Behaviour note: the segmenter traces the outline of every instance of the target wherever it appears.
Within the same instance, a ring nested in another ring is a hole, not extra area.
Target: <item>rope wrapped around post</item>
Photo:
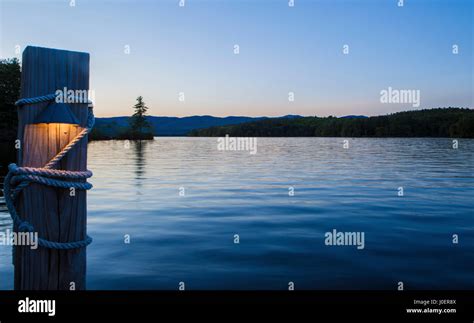
[[[53,169],[64,156],[91,131],[95,122],[93,111],[92,102],[89,101],[87,126],[75,137],[55,156],[44,166],[40,168],[28,167],[20,167],[13,163],[9,165],[9,171],[4,181],[4,191],[5,201],[13,222],[17,227],[20,232],[34,232],[34,227],[26,221],[22,220],[15,207],[15,202],[21,191],[31,183],[38,183],[44,185],[61,188],[73,188],[83,190],[88,190],[92,188],[92,184],[87,182],[87,178],[92,177],[92,172],[88,170],[84,171],[73,171]],[[74,249],[86,247],[92,242],[92,237],[86,236],[85,240],[69,242],[56,242],[47,240],[42,238],[38,238],[38,244],[44,248],[64,250]],[[51,94],[32,98],[19,99],[15,104],[20,107],[29,104],[33,104],[55,100],[56,94]]]

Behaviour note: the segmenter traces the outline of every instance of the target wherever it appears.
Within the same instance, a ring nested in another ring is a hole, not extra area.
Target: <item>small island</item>
[[[148,108],[145,104],[142,95],[136,98],[137,102],[134,107],[134,113],[128,120],[128,126],[118,128],[118,131],[116,128],[113,135],[104,131],[103,132],[103,128],[95,127],[92,131],[89,136],[89,141],[98,140],[110,140],[114,139],[123,140],[152,140],[154,137],[151,126],[146,117],[146,115]]]

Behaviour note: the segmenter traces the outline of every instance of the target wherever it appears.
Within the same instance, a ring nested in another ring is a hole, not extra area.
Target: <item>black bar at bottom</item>
[[[179,291],[82,291],[60,292],[36,292],[0,291],[0,321],[41,319],[82,320],[100,319],[105,320],[174,319],[197,320],[195,319],[217,320],[240,319],[284,319],[292,321],[299,319],[352,320],[377,320],[388,319],[392,320],[441,321],[451,322],[456,321],[474,322],[474,291]],[[55,316],[50,316],[46,313],[19,313],[19,300],[55,300]]]

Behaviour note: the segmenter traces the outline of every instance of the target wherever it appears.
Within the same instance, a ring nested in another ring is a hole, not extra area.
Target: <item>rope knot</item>
[[[14,163],[10,163],[12,164],[9,164],[8,168],[10,172],[14,173],[12,174],[17,174],[18,172],[18,166]]]

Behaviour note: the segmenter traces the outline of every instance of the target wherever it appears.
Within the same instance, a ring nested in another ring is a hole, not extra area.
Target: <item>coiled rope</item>
[[[93,111],[92,102],[88,101],[89,106],[87,123],[86,127],[74,138],[55,156],[44,166],[40,168],[28,167],[20,167],[13,163],[9,165],[9,171],[4,181],[4,194],[6,204],[14,224],[20,232],[34,232],[34,227],[28,222],[21,219],[15,207],[15,202],[21,191],[31,183],[38,183],[44,185],[61,188],[71,188],[83,190],[88,190],[92,188],[91,184],[87,182],[87,178],[92,177],[92,172],[88,170],[84,171],[73,171],[53,169],[64,156],[91,131],[95,122]],[[56,242],[47,240],[42,238],[38,238],[38,245],[45,248],[54,249],[65,250],[81,248],[85,247],[92,242],[92,238],[86,235],[84,240],[69,242]],[[25,105],[51,101],[56,99],[56,94],[49,94],[49,95],[20,99],[15,104],[20,107]]]

